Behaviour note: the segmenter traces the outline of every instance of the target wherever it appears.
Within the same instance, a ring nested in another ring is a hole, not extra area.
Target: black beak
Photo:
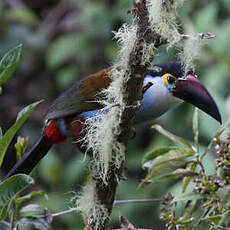
[[[218,108],[214,100],[208,91],[201,83],[194,74],[188,74],[185,79],[179,78],[181,79],[178,79],[175,87],[173,90],[173,95],[187,102],[192,104],[211,116],[212,117],[221,123],[222,123],[221,116],[219,112]]]

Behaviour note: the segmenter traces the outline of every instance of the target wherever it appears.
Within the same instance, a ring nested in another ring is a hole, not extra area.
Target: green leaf
[[[191,200],[196,201],[194,200],[204,199],[206,195],[196,194],[195,194],[192,192],[184,194],[179,194],[177,197],[176,195],[172,201],[173,202],[185,202]]]
[[[4,181],[5,182],[0,183],[0,221],[1,221],[6,218],[7,214],[8,205],[10,204],[12,200],[15,196],[16,195],[30,185],[34,183],[34,181],[30,176],[22,174],[18,174],[11,177]]]
[[[46,217],[47,212],[46,209],[47,208],[42,208],[40,205],[36,204],[30,204],[24,207],[20,210],[20,216],[23,217],[29,217],[42,218]]]
[[[185,158],[192,156],[195,153],[192,151],[178,148],[174,147],[167,147],[169,148],[164,148],[156,150],[145,157],[142,167],[144,168],[148,168],[149,169],[149,173],[140,185],[140,186],[147,181],[154,177],[160,176],[170,170],[174,170],[190,162]],[[161,153],[163,155],[158,155]]]
[[[20,212],[20,217],[24,217],[17,223],[17,228],[18,230],[33,229],[47,230],[50,229],[50,224],[52,221],[52,216],[49,211],[45,208],[44,208],[37,204],[29,204],[21,209]]]
[[[198,174],[196,173],[195,173],[189,170],[181,168],[179,168],[174,171],[166,174],[166,175],[161,176],[156,179],[152,180],[151,183],[156,183],[160,182],[164,180],[173,179],[177,179],[189,176],[192,177],[190,176],[195,176]]]
[[[43,219],[31,218],[24,218],[20,220],[17,224],[17,230],[29,230],[33,229],[40,230],[51,230],[50,225],[47,221]]]
[[[20,44],[6,53],[3,57],[0,62],[0,86],[2,85],[9,80],[12,75],[15,71],[19,62],[20,54],[21,56],[22,45]]]
[[[174,150],[179,148],[171,146],[169,147],[165,147],[159,148],[150,153],[145,154],[142,161],[142,165],[143,167],[144,163],[154,159],[159,156],[162,155],[163,155],[170,151],[170,150]]]
[[[16,133],[21,127],[27,119],[30,114],[36,106],[42,102],[43,101],[39,101],[34,103],[33,103],[24,108],[22,111],[20,111],[17,117],[17,119],[14,125],[10,127],[0,140],[0,166],[1,166],[6,152],[9,145]]]
[[[142,167],[145,168],[153,169],[160,166],[160,165],[167,164],[173,161],[179,161],[183,160],[183,159],[193,155],[194,154],[192,151],[175,147],[164,147],[166,148],[161,148],[157,149],[150,153],[145,155],[145,156],[142,163]]]
[[[44,196],[46,193],[44,191],[40,191],[36,192],[37,191],[33,191],[28,194],[24,196],[20,197],[15,200],[16,205],[20,205],[22,203],[31,199],[35,197],[42,196]]]
[[[218,223],[222,217],[223,216],[221,213],[220,215],[208,216],[204,218],[203,218],[200,220],[212,222],[215,224],[219,224]]]
[[[16,121],[20,120],[24,115],[25,117],[25,114],[29,113],[27,112],[32,112],[35,107],[42,102],[43,102],[43,100],[39,100],[41,101],[35,102],[29,105],[24,108],[18,113]]]
[[[174,142],[179,144],[183,146],[184,147],[188,148],[193,151],[194,151],[192,145],[190,145],[187,141],[182,138],[175,135],[164,129],[162,126],[158,125],[153,125],[152,128],[155,129],[160,133]]]
[[[229,226],[230,216],[230,210],[225,211],[227,212],[222,213],[221,218],[218,223],[220,225],[225,226]]]

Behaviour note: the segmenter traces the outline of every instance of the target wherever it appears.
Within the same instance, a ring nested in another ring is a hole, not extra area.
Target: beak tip
[[[222,118],[217,106],[215,106],[216,108],[215,109],[215,113],[209,114],[210,115],[217,121],[221,124],[219,125],[222,125]]]
[[[222,119],[220,113],[217,119],[217,120],[220,124],[221,126],[222,124]]]

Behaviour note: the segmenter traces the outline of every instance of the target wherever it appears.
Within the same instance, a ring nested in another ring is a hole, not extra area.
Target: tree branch
[[[144,203],[155,202],[159,202],[163,200],[160,198],[150,198],[148,199],[140,199],[124,200],[115,200],[113,204],[115,206],[119,204],[136,203]],[[73,212],[77,212],[78,210],[78,208],[71,208],[67,210],[66,210],[51,214],[52,217],[55,217],[63,215],[72,213]],[[9,223],[6,222],[4,223],[9,225]]]
[[[78,211],[78,209],[76,208],[73,208],[59,212],[51,214],[52,217],[55,217],[60,216],[66,214],[67,214]]]
[[[206,40],[204,39],[212,39],[216,37],[217,36],[213,33],[209,32],[205,33],[199,33],[197,34],[198,38]],[[187,35],[186,34],[182,35],[182,38],[185,39],[190,39],[196,37],[196,34],[195,36],[193,35]]]
[[[134,46],[129,56],[128,65],[125,74],[124,79],[128,79],[126,83],[126,87],[123,89],[123,98],[125,102],[126,106],[121,115],[120,134],[116,137],[118,142],[119,142],[126,146],[131,136],[132,120],[136,111],[139,109],[138,102],[142,101],[142,95],[143,91],[142,87],[143,83],[143,79],[150,64],[154,58],[153,54],[147,61],[143,62],[143,55],[145,46],[152,45],[154,40],[155,47],[159,46],[165,42],[164,40],[161,40],[160,36],[150,29],[148,14],[148,10],[146,4],[146,0],[138,1],[139,0],[134,0],[133,7],[131,12],[137,24],[136,39]],[[109,165],[108,180],[107,178],[108,184],[103,183],[103,179],[96,179],[96,192],[98,199],[103,206],[108,210],[109,216],[112,210],[117,187],[119,178],[123,170],[124,163],[123,161],[119,169],[116,168],[113,163]],[[108,218],[102,222],[99,229],[108,229],[109,220]],[[114,157],[120,153],[113,152]],[[89,226],[92,227],[94,230],[94,226]]]
[[[158,198],[151,198],[153,199],[149,198],[151,199],[140,199],[124,200],[115,200],[114,202],[114,206],[118,205],[119,204],[135,203],[144,203],[155,202],[159,202],[163,200],[164,199]]]

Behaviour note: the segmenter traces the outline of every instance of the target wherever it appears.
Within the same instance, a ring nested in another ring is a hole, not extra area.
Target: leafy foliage
[[[46,230],[50,229],[50,222],[52,221],[52,217],[51,216],[48,212],[47,209],[43,208],[36,204],[31,204],[24,207],[20,210],[20,215],[21,219],[17,222],[17,229],[23,229],[21,230],[28,229],[34,229],[34,228],[38,230]]]
[[[34,183],[34,180],[29,176],[21,174],[19,174],[11,177],[4,181],[5,182],[0,183],[0,221],[2,220],[6,217],[9,212],[13,201],[16,195],[30,185]]]
[[[34,180],[28,175],[19,174],[11,177],[0,183],[0,221],[4,220],[7,216],[11,218],[11,225],[14,226],[14,219],[19,207],[23,202],[39,195],[44,195],[44,192],[33,192],[23,197],[17,198],[17,195],[26,188],[34,183]],[[8,129],[3,135],[1,128],[0,132],[0,165],[1,167],[6,152],[8,147],[16,133],[22,126],[29,116],[33,109],[42,101],[39,101],[27,106],[19,112],[16,120],[15,124]],[[21,45],[20,45],[6,53],[0,62],[0,84],[3,84],[7,82],[15,71],[18,64],[21,51]],[[18,157],[21,157],[25,151],[27,146],[23,138],[19,138],[19,142],[15,145],[17,152]]]
[[[159,126],[157,126],[157,130],[162,134],[175,142],[188,147],[188,154],[175,147],[161,148],[145,156],[143,162],[143,167],[146,167],[150,170],[143,182],[154,183],[164,181],[164,180],[184,178],[183,182],[180,182],[179,191],[172,196],[170,195],[165,198],[163,202],[163,207],[160,216],[160,218],[166,222],[166,227],[169,229],[189,229],[195,226],[197,227],[203,224],[219,227],[229,226],[229,218],[230,216],[228,187],[230,182],[229,179],[229,161],[230,133],[226,126],[221,131],[217,132],[215,136],[204,152],[197,151],[200,149],[199,145],[198,114],[196,108],[195,110],[193,119],[194,145],[189,144],[181,138],[177,137]],[[216,171],[211,175],[207,175],[206,170],[206,165],[204,159],[205,154],[210,153],[211,145],[215,145],[215,149],[217,157],[216,162]],[[181,161],[188,156],[193,157],[188,161]],[[175,171],[167,173],[170,169]],[[182,164],[185,168],[181,169]],[[200,169],[196,168],[200,165]],[[202,204],[199,208],[198,204]],[[176,208],[179,204],[180,208]]]
[[[7,82],[15,71],[19,62],[19,60],[21,53],[22,45],[18,45],[18,46],[12,49],[6,53],[3,57],[0,62],[0,86]]]
[[[150,180],[152,178],[160,176],[160,177],[167,178],[173,177],[178,178],[180,174],[181,175],[185,175],[190,172],[188,171],[183,171],[182,173],[182,168],[179,172],[177,168],[184,166],[189,163],[188,159],[187,158],[195,154],[194,153],[194,152],[189,149],[183,149],[175,147],[169,147],[165,148],[162,148],[158,149],[151,153],[146,155],[143,160],[142,166],[149,169],[149,173],[148,174],[144,180],[143,183]],[[171,171],[170,174],[166,172]],[[164,174],[167,173],[167,176]],[[172,171],[175,170],[176,168],[176,171]],[[156,180],[159,181],[159,179]]]
[[[1,166],[7,149],[14,136],[16,133],[21,127],[27,119],[30,114],[33,110],[41,101],[37,102],[36,102],[26,107],[21,111],[19,113],[17,117],[17,119],[14,125],[9,129],[7,131],[2,137],[0,140],[0,166]]]

